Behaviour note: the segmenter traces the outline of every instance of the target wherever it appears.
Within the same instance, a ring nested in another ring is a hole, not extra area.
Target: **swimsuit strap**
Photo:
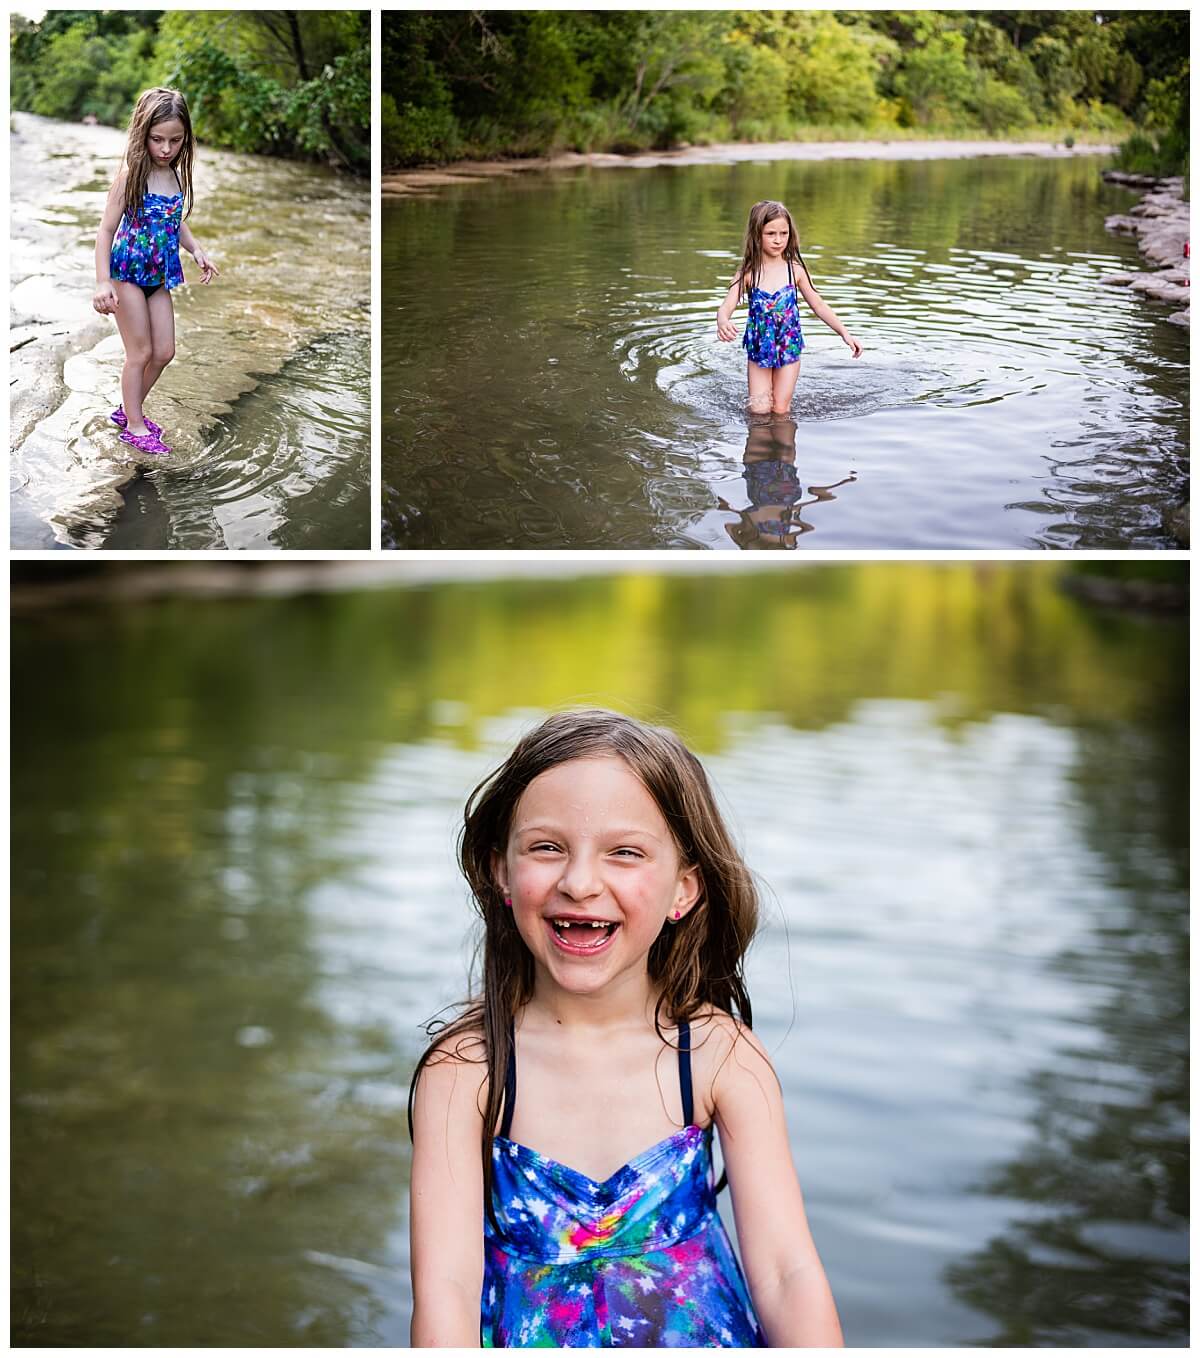
[[[680,1088],[685,1127],[692,1125],[694,1118],[694,1108],[690,1052],[690,1026],[686,1020],[681,1020],[678,1026],[679,1041],[678,1054]],[[508,1140],[515,1109],[516,1083],[515,1026],[511,1019],[509,1028],[510,1046],[505,1079],[504,1111],[499,1136]]]
[[[508,1140],[515,1108],[516,1084],[515,1029],[513,1021],[510,1019],[509,1031],[510,1045],[505,1082],[504,1113],[499,1136]]]
[[[692,1126],[694,1119],[693,1092],[690,1053],[690,1026],[687,1020],[680,1020],[678,1027],[678,1055],[680,1090],[683,1109],[684,1127]]]

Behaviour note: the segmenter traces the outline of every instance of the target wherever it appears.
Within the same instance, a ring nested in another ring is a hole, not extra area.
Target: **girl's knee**
[[[790,401],[783,401],[775,400],[772,404],[772,413],[776,415],[784,415],[790,413]]]
[[[155,344],[152,353],[154,363],[161,368],[165,368],[173,359],[175,355],[175,349],[173,344]]]
[[[765,393],[751,393],[748,398],[749,409],[755,413],[768,413],[771,408],[771,398],[769,394]]]
[[[127,339],[125,343],[126,360],[128,364],[136,366],[144,366],[152,359],[153,349],[148,337],[146,340]]]

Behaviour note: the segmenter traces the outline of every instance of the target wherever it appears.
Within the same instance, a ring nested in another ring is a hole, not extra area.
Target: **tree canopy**
[[[1188,15],[1182,11],[548,11],[403,11],[383,13],[383,132],[385,164],[409,164],[473,154],[535,154],[553,149],[632,150],[699,141],[788,139],[818,129],[865,135],[937,133],[1007,135],[1038,127],[1071,133],[1125,134],[1140,125],[1187,142]]]
[[[73,121],[91,115],[104,124],[124,126],[140,91],[159,84],[178,88],[188,100],[196,133],[206,143],[243,151],[326,160],[358,173],[370,172],[370,61],[369,16],[366,11],[50,11],[38,25],[15,15],[11,21],[11,106],[46,116]]]

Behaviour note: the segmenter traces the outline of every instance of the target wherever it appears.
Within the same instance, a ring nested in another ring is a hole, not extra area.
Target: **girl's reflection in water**
[[[803,490],[796,471],[797,422],[789,416],[773,415],[764,419],[751,420],[744,457],[746,485],[751,507],[737,510],[723,499],[719,500],[720,508],[738,514],[739,522],[724,525],[732,540],[743,550],[795,549],[799,535],[813,530],[814,525],[803,521],[800,512],[803,506],[838,498],[832,493],[836,488],[857,480],[854,472],[830,486],[809,486],[810,499],[802,500]]]

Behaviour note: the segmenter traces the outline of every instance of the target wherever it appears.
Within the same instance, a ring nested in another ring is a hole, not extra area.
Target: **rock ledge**
[[[1106,181],[1149,190],[1129,213],[1110,216],[1104,222],[1107,230],[1134,235],[1141,253],[1153,264],[1159,266],[1155,271],[1116,274],[1101,280],[1105,284],[1129,287],[1153,300],[1182,307],[1165,319],[1190,329],[1190,259],[1184,254],[1190,231],[1190,208],[1183,198],[1183,179],[1176,177],[1162,179],[1110,170],[1102,175]]]

